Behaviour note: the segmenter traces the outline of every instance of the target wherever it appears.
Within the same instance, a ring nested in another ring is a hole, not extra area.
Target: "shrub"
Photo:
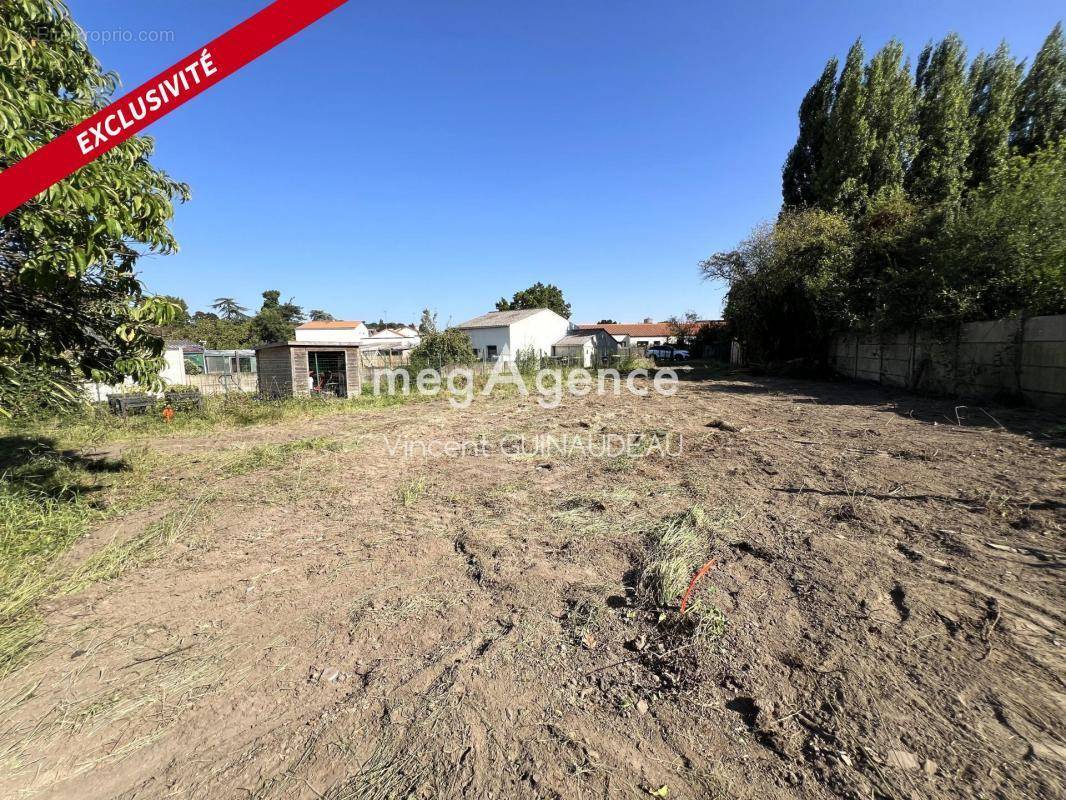
[[[422,337],[420,344],[411,351],[410,366],[414,373],[421,369],[428,368],[440,369],[447,366],[472,364],[476,361],[470,337],[464,332],[456,328],[450,328],[438,333],[429,333]]]

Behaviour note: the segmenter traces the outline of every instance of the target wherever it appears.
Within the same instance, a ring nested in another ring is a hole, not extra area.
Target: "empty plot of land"
[[[1050,797],[1066,793],[1065,541],[1062,421],[1020,410],[972,409],[850,385],[737,379],[684,383],[675,397],[586,397],[548,411],[525,397],[481,398],[464,411],[436,401],[146,444],[161,455],[154,479],[166,487],[161,502],[93,529],[66,557],[69,568],[151,535],[150,555],[45,601],[42,642],[0,685],[0,795],[7,797],[501,798]],[[488,446],[436,457],[417,443],[473,442]],[[600,451],[606,434],[636,444],[622,457]],[[570,451],[529,449],[545,433]]]

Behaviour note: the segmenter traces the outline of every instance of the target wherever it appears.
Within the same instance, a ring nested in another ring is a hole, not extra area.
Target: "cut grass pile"
[[[678,605],[695,572],[709,555],[710,539],[705,512],[701,506],[696,505],[686,513],[667,518],[652,535],[652,550],[648,561],[641,575],[640,588],[644,596],[656,606],[666,608]]]
[[[328,437],[320,436],[279,443],[269,443],[242,450],[236,450],[223,456],[221,471],[226,477],[234,477],[265,469],[280,469],[293,463],[304,453],[313,452],[339,452],[342,448],[341,443]]]
[[[680,613],[681,600],[700,571],[708,564],[713,546],[713,536],[738,523],[739,519],[731,510],[724,510],[711,519],[700,505],[695,505],[688,512],[668,518],[652,533],[649,553],[639,581],[639,592],[646,603],[660,610],[659,622],[677,630],[684,630],[697,642],[709,642],[722,634],[725,626],[725,615],[709,598],[714,594],[713,569],[702,576],[687,604],[684,613]]]
[[[157,558],[188,529],[200,514],[203,503],[214,495],[204,493],[179,509],[170,513],[138,534],[124,541],[112,541],[77,566],[71,573],[60,580],[55,590],[58,595],[74,594],[99,581],[113,580],[129,569],[134,568]]]

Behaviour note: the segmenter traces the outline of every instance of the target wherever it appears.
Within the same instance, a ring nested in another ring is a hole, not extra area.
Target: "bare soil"
[[[736,377],[685,384],[675,397],[587,397],[547,411],[528,398],[481,398],[465,411],[434,402],[150,444],[166,453],[170,501],[92,532],[69,556],[77,560],[184,507],[190,518],[163,557],[48,605],[46,640],[31,662],[0,684],[0,796],[72,798],[787,798],[1026,798],[1066,796],[1066,614],[1063,420],[1023,410],[976,409],[854,385]],[[698,505],[712,522],[712,566],[694,588],[704,605],[721,611],[721,628],[698,636],[663,621],[677,612],[651,607],[636,590],[657,525]],[[526,433],[594,439],[599,433],[670,435],[670,451],[617,460],[590,453],[428,455],[389,451],[398,439],[443,441]],[[308,450],[283,465],[227,477],[217,459],[254,444],[327,436],[337,447]]]

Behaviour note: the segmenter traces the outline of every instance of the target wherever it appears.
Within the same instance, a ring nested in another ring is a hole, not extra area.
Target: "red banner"
[[[341,5],[347,0],[276,0],[272,4],[57,138],[0,173],[0,217],[6,214],[215,84]]]

